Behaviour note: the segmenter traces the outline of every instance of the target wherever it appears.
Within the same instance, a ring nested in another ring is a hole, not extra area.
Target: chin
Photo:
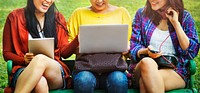
[[[41,9],[40,12],[42,13],[46,13],[48,10]]]
[[[152,10],[156,11],[160,9],[157,8],[152,8]]]

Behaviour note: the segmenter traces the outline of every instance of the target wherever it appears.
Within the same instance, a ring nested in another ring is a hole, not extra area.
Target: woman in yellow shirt
[[[129,24],[128,39],[130,39],[132,27],[131,26],[132,23],[131,18],[128,12],[125,8],[121,7],[119,7],[109,4],[109,0],[90,0],[91,6],[76,9],[71,16],[68,21],[69,39],[70,42],[75,39],[79,40],[77,38],[77,37],[79,33],[79,26],[82,25],[101,24]],[[92,71],[77,71],[76,68],[75,68],[74,75],[73,73],[74,81],[74,92],[77,93],[93,93],[95,88],[96,89],[104,89],[109,93],[127,93],[128,87],[128,81],[126,76],[124,73],[124,71],[120,71],[116,70],[110,72],[104,73],[99,74]],[[105,56],[111,56],[111,58],[109,58],[109,60],[113,58],[111,55],[115,55],[119,54],[121,60],[122,58],[122,54],[117,53],[113,53],[111,54],[105,53]],[[83,58],[83,54],[79,54],[77,51],[76,55],[77,54],[76,60]],[[84,56],[95,56],[95,54],[90,55],[88,54],[84,54]],[[74,66],[76,67],[76,61]],[[77,45],[77,49],[78,51],[78,47]]]

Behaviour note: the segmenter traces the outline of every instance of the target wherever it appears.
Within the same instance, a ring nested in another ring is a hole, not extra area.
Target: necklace
[[[38,24],[38,31],[41,38],[45,38],[43,29],[39,23]]]

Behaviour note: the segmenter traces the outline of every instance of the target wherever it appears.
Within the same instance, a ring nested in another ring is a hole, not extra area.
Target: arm
[[[20,54],[23,56],[16,55],[18,54],[15,51],[13,38],[14,40],[18,40],[18,38],[15,38],[12,34],[13,31],[18,32],[17,30],[18,30],[17,28],[16,19],[13,14],[9,14],[6,20],[6,21],[3,32],[3,56],[5,61],[12,60],[13,60],[14,64],[17,65],[25,65],[24,60],[24,59],[23,55],[25,54]]]
[[[74,52],[75,54],[75,52],[79,45],[78,40],[78,36],[76,36],[74,40],[68,44],[66,44],[62,47],[61,51],[62,51],[61,55],[63,58],[67,58],[70,57]]]
[[[178,53],[179,51],[180,55],[182,55],[186,57],[188,58],[186,59],[192,59],[197,56],[199,49],[199,45],[198,36],[195,26],[194,20],[189,12],[185,11],[184,10],[183,17],[183,21],[181,25],[181,23],[176,21],[177,19],[178,18],[174,18],[174,17],[178,17],[177,16],[173,16],[173,17],[173,18],[169,18],[170,20],[170,21],[174,27],[175,28],[179,43],[180,46],[178,46]],[[176,14],[176,12],[173,13]]]
[[[128,24],[128,40],[130,41],[132,30],[132,21],[129,13],[124,7],[123,9],[123,17],[122,21],[123,19],[123,24]]]
[[[184,50],[181,48],[179,48],[180,53],[181,52],[185,52],[183,54],[187,53],[186,54],[186,56],[190,58],[188,59],[192,59],[198,55],[198,53],[200,46],[199,42],[198,38],[199,39],[196,28],[195,29],[195,25],[194,21],[195,22],[190,13],[189,13],[185,11],[184,14],[182,25],[183,30],[185,33],[189,41],[189,45],[187,49],[185,50]]]
[[[79,32],[80,21],[79,18],[80,17],[79,13],[79,9],[76,9],[69,18],[67,25],[69,38],[68,41],[70,42],[74,40],[72,39],[75,39]]]
[[[141,26],[142,24],[142,20],[141,22],[142,18],[141,20],[142,16],[142,9],[139,9],[136,13],[135,17],[133,21],[132,28],[133,28],[132,30],[132,34],[130,42],[131,43],[130,46],[130,51],[132,59],[136,62],[137,60],[138,62],[139,53],[146,53],[146,49],[144,45],[143,47],[144,43],[142,40],[142,30],[141,32],[142,28]],[[143,50],[140,50],[141,49]]]
[[[129,13],[126,9],[122,7],[123,12],[122,10],[123,14],[122,19],[123,23],[121,24],[128,24],[128,45],[130,45],[130,41],[132,28],[132,22],[131,17]],[[130,50],[127,51],[122,53],[125,57],[126,58],[130,58],[129,51]],[[129,49],[130,49],[130,48],[129,47]]]
[[[183,30],[181,26],[181,24],[178,19],[179,19],[179,13],[173,9],[171,7],[170,9],[169,7],[168,12],[171,12],[173,14],[171,15],[166,14],[166,16],[167,16],[169,20],[172,24],[176,32],[180,46],[183,50],[186,50],[189,46],[189,39],[186,34]]]
[[[60,51],[62,57],[64,58],[68,58],[69,57],[74,53],[77,48],[79,44],[78,41],[78,37],[77,36],[73,39],[74,40],[69,43],[68,40],[68,34],[66,30],[67,29],[66,26],[67,25],[64,17],[61,13],[59,16],[60,16],[60,22],[62,26],[57,26],[59,27],[58,36],[59,39],[61,43],[59,44],[61,45],[60,49],[61,53]]]

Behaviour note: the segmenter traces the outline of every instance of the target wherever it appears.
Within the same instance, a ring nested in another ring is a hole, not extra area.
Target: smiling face
[[[100,12],[106,11],[108,8],[109,0],[90,0],[90,3],[93,5],[91,7],[93,11],[97,13]]]
[[[158,10],[164,6],[165,5],[166,5],[168,0],[148,0],[151,6],[151,7],[154,11]]]
[[[35,6],[36,10],[34,11],[37,13],[46,13],[51,5],[54,3],[54,0],[33,0],[33,2]]]

